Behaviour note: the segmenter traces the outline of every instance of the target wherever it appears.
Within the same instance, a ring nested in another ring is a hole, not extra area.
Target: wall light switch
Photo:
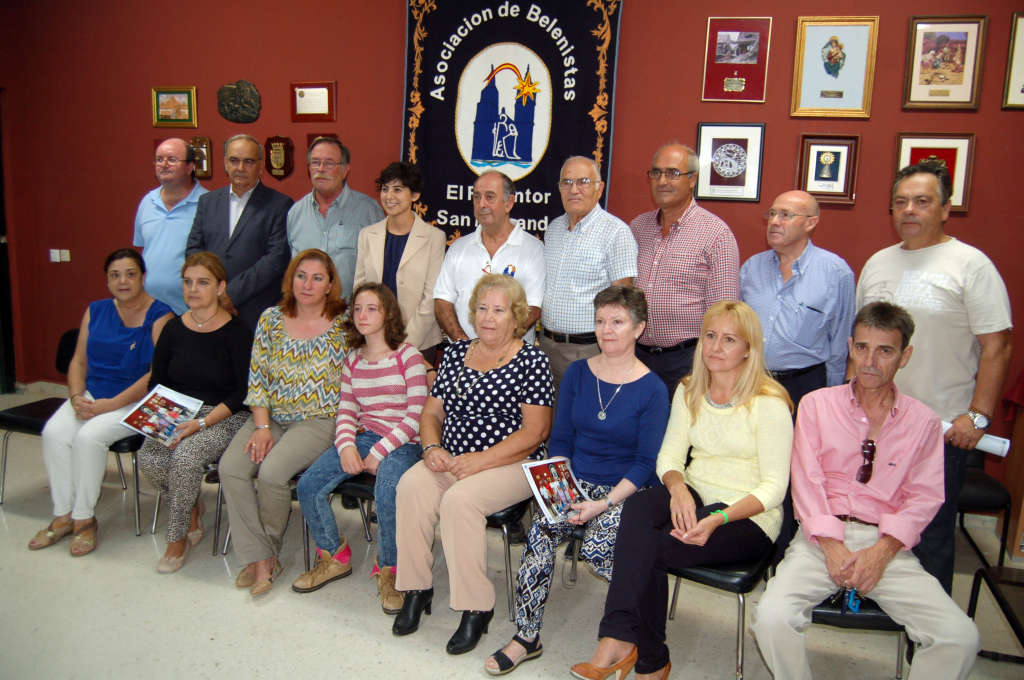
[[[60,262],[60,253],[59,249],[49,249],[49,262]]]
[[[69,249],[60,249],[60,260],[63,262],[70,262],[71,258]]]

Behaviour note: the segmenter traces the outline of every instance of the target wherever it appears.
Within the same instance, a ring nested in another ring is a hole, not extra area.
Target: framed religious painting
[[[978,109],[984,47],[988,18],[984,16],[963,16],[929,17],[915,16],[910,18],[904,86],[903,109],[924,108]]]
[[[869,118],[874,80],[879,17],[875,16],[857,17],[798,17],[791,110],[790,116]]]
[[[296,122],[336,122],[336,105],[337,85],[336,81],[316,81],[314,82],[299,82],[290,84],[291,121]]]
[[[760,195],[765,125],[761,123],[698,123],[698,142],[699,170],[696,191],[697,199],[759,202]]]
[[[213,175],[212,162],[212,143],[209,137],[196,136],[190,139],[189,143],[195,150],[196,159],[194,165],[197,179],[210,179]]]
[[[151,89],[153,127],[184,128],[197,128],[196,99],[196,89],[194,85],[190,87],[157,87]]]
[[[706,46],[702,95],[702,101],[719,101],[764,103],[772,23],[772,17],[709,17],[707,22]]]
[[[796,186],[814,196],[819,203],[850,204],[855,203],[859,145],[860,137],[856,135],[831,135],[803,134],[801,138],[801,149]]]
[[[899,133],[897,143],[897,170],[912,164],[928,161],[943,164],[949,173],[952,181],[951,212],[966,213],[968,209],[972,175],[975,135],[971,133]]]
[[[1007,60],[1002,109],[1024,109],[1024,46],[1021,41],[1024,41],[1024,12],[1013,13],[1010,34],[1010,42]]]

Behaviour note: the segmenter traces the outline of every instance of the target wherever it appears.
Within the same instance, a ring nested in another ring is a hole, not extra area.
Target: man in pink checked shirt
[[[795,513],[802,526],[761,599],[753,628],[766,663],[776,678],[808,679],[812,676],[805,651],[803,629],[810,623],[811,608],[837,589],[848,588],[871,598],[919,644],[908,678],[967,678],[981,644],[976,626],[924,569],[911,550],[943,501],[943,443],[939,416],[920,402],[900,392],[892,382],[897,372],[911,359],[914,322],[902,307],[879,301],[862,308],[856,316],[848,351],[855,371],[851,383],[814,391],[802,399],[794,436],[791,483]]]

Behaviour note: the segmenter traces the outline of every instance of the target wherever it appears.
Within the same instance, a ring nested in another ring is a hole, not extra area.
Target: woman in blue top
[[[549,441],[550,455],[567,457],[579,482],[591,500],[570,504],[574,513],[568,521],[552,524],[536,509],[520,565],[516,593],[516,615],[517,633],[510,642],[486,661],[485,670],[494,676],[510,672],[523,661],[542,654],[539,633],[558,545],[569,538],[576,526],[586,527],[580,555],[603,578],[611,580],[613,552],[623,501],[637,490],[657,483],[655,464],[669,416],[669,400],[665,384],[635,357],[635,343],[647,324],[647,304],[641,289],[613,285],[595,296],[595,331],[600,349],[599,355],[572,363],[561,380],[555,423]]]
[[[154,346],[164,325],[174,315],[170,307],[147,294],[144,289],[145,265],[140,255],[132,249],[119,249],[109,255],[104,264],[108,288],[114,298],[91,302],[83,317],[75,351],[67,375],[70,398],[48,421],[42,433],[43,452],[50,483],[54,519],[30,541],[29,548],[34,550],[50,546],[71,532],[75,534],[69,550],[73,556],[83,556],[95,549],[97,525],[93,510],[100,492],[109,444],[132,433],[119,422],[146,393]]]

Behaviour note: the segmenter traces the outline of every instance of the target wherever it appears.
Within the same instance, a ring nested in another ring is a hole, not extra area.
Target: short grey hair
[[[502,189],[505,200],[514,195],[515,193],[515,186],[512,180],[505,174],[496,170],[489,170],[482,173],[478,176],[478,179],[490,174],[497,175],[501,178],[503,189]]]
[[[264,159],[264,150],[262,145],[257,139],[250,135],[246,134],[236,134],[225,140],[223,147],[225,158],[227,155],[229,146],[234,142],[240,140],[245,140],[250,142],[255,145],[258,150],[259,161]]]
[[[598,181],[602,181],[601,176],[600,166],[598,162],[592,158],[584,156],[571,156],[565,160],[560,170],[560,177],[568,163],[575,161],[583,161],[590,164]]]
[[[349,149],[337,138],[328,136],[318,136],[310,144],[307,150],[306,159],[308,165],[310,161],[312,152],[316,146],[324,143],[335,146],[339,150],[341,157],[341,163],[349,166],[351,157]]]

